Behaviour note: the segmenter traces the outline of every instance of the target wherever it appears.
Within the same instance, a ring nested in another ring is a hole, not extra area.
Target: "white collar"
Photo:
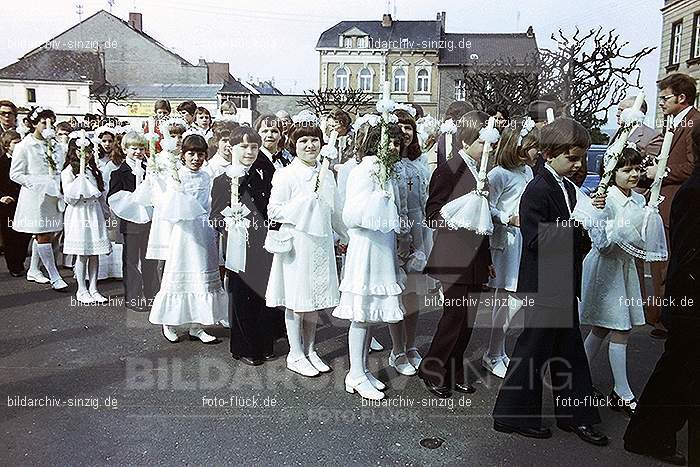
[[[693,107],[694,106],[689,106],[686,108],[675,116],[674,115],[673,122],[673,129],[677,128],[685,117],[690,111]]]
[[[127,164],[132,170],[132,171],[137,170],[143,170],[139,160],[135,159],[132,159],[128,157],[124,157],[126,158],[124,159]]]
[[[231,162],[226,160],[224,157],[217,152],[210,160],[209,163],[213,162],[223,167],[227,166],[231,164]]]
[[[312,179],[314,175],[320,171],[320,164],[316,160],[316,165],[312,167],[303,162],[299,157],[293,159],[291,164],[297,167],[297,170],[301,171],[305,180],[308,181]]]
[[[472,157],[468,155],[464,149],[458,150],[460,155],[466,164],[471,168],[475,168],[477,164],[477,163]]]
[[[562,185],[564,184],[564,177],[560,175],[552,168],[551,167],[549,163],[545,163],[544,166],[554,177],[557,182]]]

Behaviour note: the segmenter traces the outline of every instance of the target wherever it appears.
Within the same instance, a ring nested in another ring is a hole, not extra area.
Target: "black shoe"
[[[543,427],[539,428],[525,427],[519,427],[508,425],[498,421],[494,421],[493,427],[495,431],[506,433],[514,433],[528,438],[547,439],[552,437],[551,429]]]
[[[596,387],[594,386],[592,387],[593,395],[596,399],[602,400],[606,400],[606,399],[605,395]]]
[[[272,353],[265,355],[264,355],[263,359],[266,361],[271,361],[277,358],[276,354],[273,351]]]
[[[236,360],[238,360],[243,363],[250,366],[258,366],[264,363],[264,361],[260,359],[252,359],[248,357],[235,355],[231,356]]]
[[[614,411],[623,413],[629,417],[633,416],[636,410],[637,402],[636,398],[629,401],[623,399],[613,390],[610,395],[611,401],[610,408]]]
[[[472,394],[476,392],[476,388],[471,385],[472,384],[466,383],[464,384],[455,384],[453,389],[458,392],[468,394]]]
[[[21,270],[17,271],[10,271],[10,275],[13,277],[23,277],[26,273],[26,271],[24,270]]]
[[[654,328],[649,334],[651,338],[662,340],[666,339],[668,335],[668,331],[658,328]]]
[[[609,444],[609,440],[607,436],[597,431],[590,425],[586,425],[574,426],[572,425],[556,424],[561,430],[574,433],[584,441],[597,446],[605,446]]]
[[[423,378],[423,382],[427,390],[434,395],[439,398],[449,398],[452,396],[452,392],[449,387],[445,386],[438,386],[434,385],[427,380]]]
[[[625,441],[624,446],[625,450],[632,453],[647,456],[669,464],[686,466],[687,462],[686,457],[680,453],[675,451],[675,448],[672,452],[664,453],[657,452],[652,449],[639,447]]]

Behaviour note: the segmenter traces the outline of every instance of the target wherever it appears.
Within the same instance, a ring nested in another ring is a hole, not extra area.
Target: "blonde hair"
[[[504,129],[502,133],[495,151],[496,155],[496,164],[507,170],[512,170],[524,164],[524,162],[521,157],[521,149],[518,145],[521,127],[520,125],[510,125]]]
[[[123,137],[121,143],[123,151],[126,151],[127,147],[132,146],[143,147],[144,149],[147,145],[147,142],[145,138],[141,133],[134,131],[128,131]]]

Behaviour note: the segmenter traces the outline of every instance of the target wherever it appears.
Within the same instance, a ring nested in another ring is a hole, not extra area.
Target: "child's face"
[[[191,124],[194,120],[194,115],[191,114],[185,110],[181,110],[180,113],[181,117],[186,120],[188,124]]]
[[[321,145],[321,140],[315,136],[303,136],[296,141],[296,150],[297,156],[304,162],[309,165],[314,165],[319,154]]]
[[[196,124],[201,128],[209,128],[209,127],[211,123],[211,118],[209,114],[203,113],[198,113],[196,119]]]
[[[270,151],[277,151],[277,146],[281,138],[281,134],[279,128],[276,126],[268,126],[267,122],[263,122],[258,132],[262,140],[262,143],[265,148]]]
[[[65,144],[69,141],[68,140],[69,133],[66,129],[61,129],[56,131],[56,136],[59,142]]]
[[[408,147],[412,142],[414,137],[413,127],[409,124],[399,123],[398,125],[402,131],[404,135],[404,146]]]
[[[340,121],[335,119],[336,118],[329,117],[327,121],[329,130],[332,131],[334,130],[337,131],[339,136],[343,136],[347,134],[347,127],[343,125]]]
[[[181,148],[183,139],[183,135],[182,134],[178,134],[170,133],[170,135],[176,142],[176,149],[179,151]]]
[[[240,143],[236,145],[232,146],[233,158],[237,161],[244,166],[249,167],[254,163],[258,156],[259,147],[258,143],[254,142],[248,142],[247,137],[244,137],[244,140]]]
[[[567,153],[563,153],[553,158],[549,158],[548,162],[553,170],[559,175],[563,177],[571,177],[581,168],[583,159],[586,155],[586,149],[578,147],[574,147]]]
[[[131,159],[138,160],[142,160],[145,156],[145,148],[141,146],[129,145],[126,149],[126,156]]]
[[[465,142],[467,141],[462,141],[462,147],[469,156],[477,162],[480,162],[483,153],[484,143],[481,139],[477,139],[470,145]]]
[[[187,168],[193,171],[198,171],[202,166],[204,162],[207,154],[203,151],[191,151],[187,151],[183,154],[184,164]]]
[[[389,141],[388,150],[390,155],[396,157],[394,158],[398,159],[401,147],[401,145],[402,141],[398,139],[390,139]]]
[[[232,146],[231,146],[229,137],[222,137],[219,141],[217,148],[217,152],[226,160],[230,162],[231,160],[231,150]]]
[[[640,165],[627,165],[618,169],[615,174],[615,185],[621,189],[627,191],[637,186],[639,179],[641,169]]]
[[[41,118],[35,126],[35,133],[39,133],[39,134],[48,127],[53,125],[53,122],[51,118]]]
[[[160,108],[155,110],[155,115],[157,119],[162,119],[168,117],[170,113],[167,109],[162,109]]]
[[[108,133],[106,133],[101,136],[100,140],[100,144],[102,148],[106,153],[110,153],[112,151],[114,144],[114,136]]]

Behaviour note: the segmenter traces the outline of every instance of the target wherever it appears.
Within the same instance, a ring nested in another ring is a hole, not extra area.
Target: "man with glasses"
[[[693,107],[697,92],[695,79],[688,75],[680,73],[675,73],[668,76],[659,82],[659,104],[665,118],[672,116],[672,122],[671,126],[674,134],[670,152],[667,163],[668,172],[662,183],[661,194],[664,198],[659,208],[663,220],[668,244],[668,231],[670,224],[670,211],[674,196],[680,187],[690,176],[694,168],[691,133],[695,126],[700,126],[700,112]],[[667,337],[667,332],[660,321],[660,308],[658,304],[664,295],[665,281],[667,262],[651,262],[651,269],[654,294],[658,299],[651,301],[647,308],[647,321],[656,328],[650,332],[652,337],[663,339]],[[646,173],[642,175],[641,185],[645,176],[648,184],[655,179],[657,169],[656,162],[646,168]]]
[[[16,130],[17,108],[13,102],[6,100],[0,100],[0,134],[5,131],[10,130]]]

